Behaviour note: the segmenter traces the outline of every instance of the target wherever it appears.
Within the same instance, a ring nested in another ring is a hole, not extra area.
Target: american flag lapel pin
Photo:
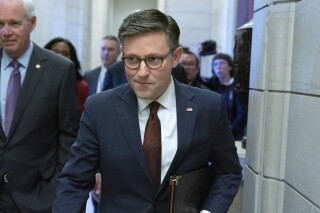
[[[186,109],[187,112],[192,112],[193,110],[193,108],[189,107],[187,108]]]

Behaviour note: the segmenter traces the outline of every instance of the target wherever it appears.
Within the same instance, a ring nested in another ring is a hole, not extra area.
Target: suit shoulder
[[[90,96],[90,99],[94,99],[91,101],[106,101],[110,104],[111,103],[115,100],[118,99],[125,93],[129,91],[131,91],[131,87],[127,84],[129,83],[124,83],[126,84],[119,85],[118,87],[106,90],[99,93],[94,94]]]
[[[212,108],[212,106],[220,106],[221,104],[221,99],[222,101],[221,95],[215,92],[205,89],[203,89],[183,84],[179,83],[177,83],[176,90],[176,96],[181,100],[183,98],[196,104],[202,107],[208,108]]]
[[[96,76],[100,73],[101,67],[100,65],[99,67],[97,67],[93,69],[89,70],[85,72],[84,77],[87,78],[92,76]]]
[[[122,60],[120,61],[118,61],[113,64],[108,68],[108,72],[113,74],[115,73],[124,72],[125,68],[125,66]]]
[[[208,89],[205,89],[192,86],[184,84],[178,82],[178,83],[182,89],[183,90],[184,90],[189,94],[195,94],[196,96],[212,98],[221,98],[221,95],[218,93]]]
[[[99,67],[96,67],[90,70],[89,70],[85,72],[89,74],[90,73],[96,72],[100,72],[101,68],[101,66],[97,66]]]
[[[56,64],[73,64],[72,61],[50,50],[46,49],[42,48],[44,49],[41,49],[42,53],[43,56],[48,60]]]

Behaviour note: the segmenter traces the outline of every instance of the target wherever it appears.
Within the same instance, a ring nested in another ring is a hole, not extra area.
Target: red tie
[[[160,121],[157,115],[157,111],[158,111],[160,105],[158,102],[154,101],[149,104],[150,109],[150,113],[149,118],[147,122],[145,130],[143,147],[146,159],[155,189],[158,190],[159,186],[160,186],[161,170],[161,128]]]
[[[16,106],[16,104],[21,86],[21,78],[19,68],[20,65],[19,62],[15,60],[11,62],[11,66],[13,67],[8,84],[6,100],[5,115],[5,120],[4,131],[6,136],[8,136]]]

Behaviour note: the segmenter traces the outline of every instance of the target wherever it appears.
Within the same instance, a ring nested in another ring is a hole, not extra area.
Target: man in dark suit
[[[56,192],[58,174],[62,169],[68,158],[71,145],[75,140],[79,124],[80,116],[74,64],[70,61],[50,51],[41,48],[30,41],[30,34],[36,26],[36,19],[31,1],[13,0],[0,0],[0,38],[3,48],[0,49],[1,87],[0,99],[1,111],[0,146],[0,213],[16,213],[20,212],[37,213],[50,213]],[[17,85],[15,92],[11,89],[12,84]],[[17,76],[19,80],[15,81],[13,76]],[[13,97],[16,97],[13,105]]]
[[[187,173],[207,166],[211,163],[215,164],[216,171],[215,178],[205,202],[202,206],[201,212],[223,213],[227,212],[237,192],[242,176],[233,136],[229,128],[229,124],[222,97],[216,93],[182,84],[172,78],[172,67],[176,66],[182,53],[182,49],[179,45],[180,30],[174,19],[155,9],[136,11],[125,18],[119,30],[119,40],[122,45],[123,59],[126,67],[125,71],[128,83],[90,97],[87,101],[82,115],[78,137],[72,148],[70,158],[60,175],[57,194],[53,209],[53,213],[79,212],[84,211],[88,193],[94,184],[95,171],[99,168],[101,173],[102,181],[102,190],[100,206],[100,212],[132,212],[147,213],[154,212],[161,213],[168,212],[169,206],[169,180],[171,175]],[[149,159],[150,155],[154,155],[157,159]],[[157,113],[155,107],[159,107]],[[154,134],[149,133],[153,130]]]
[[[111,35],[106,35],[108,36],[104,36],[100,42],[100,57],[102,65],[92,70],[86,72],[84,76],[84,80],[89,84],[89,96],[100,92],[110,88],[109,78],[109,67],[115,63],[117,59],[120,54],[120,44],[117,38]],[[100,173],[97,173],[96,178],[96,185],[91,194],[95,213],[98,213],[98,207],[100,200],[100,188],[101,182]]]
[[[101,39],[100,44],[100,56],[102,64],[102,65],[92,70],[87,71],[84,76],[84,78],[89,85],[89,95],[90,95],[104,91],[107,86],[106,84],[108,80],[106,77],[107,76],[108,68],[117,61],[117,57],[119,56],[120,52],[120,44],[118,40],[115,36],[109,35],[106,36]]]

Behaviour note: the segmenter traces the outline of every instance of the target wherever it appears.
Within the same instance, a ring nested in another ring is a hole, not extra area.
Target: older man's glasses
[[[135,56],[125,56],[125,53],[122,58],[121,58],[127,67],[131,69],[137,69],[140,67],[141,61],[144,61],[146,65],[149,69],[157,69],[161,67],[163,63],[164,59],[165,59],[172,53],[173,49],[172,49],[164,56],[153,56],[147,57],[143,59]]]

